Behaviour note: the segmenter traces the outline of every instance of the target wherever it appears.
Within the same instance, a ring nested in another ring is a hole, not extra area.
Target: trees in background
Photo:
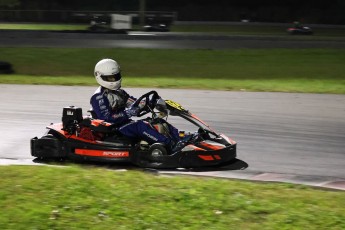
[[[20,0],[0,0],[0,7],[5,8],[10,8],[20,5]]]
[[[271,0],[189,0],[146,0],[146,11],[172,11],[177,12],[178,20],[187,21],[239,21],[245,19],[252,21],[271,22],[290,22],[298,20],[308,23],[345,24],[345,0],[285,0],[283,1]],[[81,11],[139,11],[139,0],[59,0],[0,0],[0,9],[41,10],[58,10]]]

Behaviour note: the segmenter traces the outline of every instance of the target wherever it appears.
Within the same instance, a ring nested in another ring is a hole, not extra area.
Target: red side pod
[[[89,156],[100,157],[117,158],[122,158],[129,157],[129,152],[127,151],[123,151],[105,150],[101,150],[83,149],[75,149],[75,153],[79,155]]]

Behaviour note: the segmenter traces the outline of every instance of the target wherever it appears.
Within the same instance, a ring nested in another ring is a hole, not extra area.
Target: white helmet
[[[96,65],[94,71],[95,78],[99,85],[111,90],[116,90],[120,88],[121,88],[121,83],[122,79],[121,76],[120,67],[117,62],[111,59],[101,59]]]

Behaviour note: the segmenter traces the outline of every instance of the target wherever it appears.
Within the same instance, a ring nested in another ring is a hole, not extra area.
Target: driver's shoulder
[[[92,96],[91,96],[90,100],[93,101],[98,101],[104,98],[105,97],[104,92],[100,86],[99,89],[98,87]]]
[[[102,87],[98,87],[94,92],[92,96],[90,97],[93,97],[104,94],[104,91]]]

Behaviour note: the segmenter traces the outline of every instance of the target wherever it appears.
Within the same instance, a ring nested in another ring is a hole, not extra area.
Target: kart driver
[[[92,108],[98,119],[115,124],[121,134],[131,138],[144,140],[150,144],[157,143],[162,143],[172,152],[178,151],[181,145],[182,148],[182,144],[179,140],[178,130],[167,122],[172,138],[169,138],[159,132],[149,124],[141,120],[135,121],[130,118],[134,116],[137,116],[140,110],[140,104],[137,106],[132,106],[136,99],[128,94],[125,90],[121,89],[121,84],[122,78],[119,64],[115,60],[109,59],[102,59],[95,65],[94,74],[97,82],[100,85],[91,98],[90,101]]]

